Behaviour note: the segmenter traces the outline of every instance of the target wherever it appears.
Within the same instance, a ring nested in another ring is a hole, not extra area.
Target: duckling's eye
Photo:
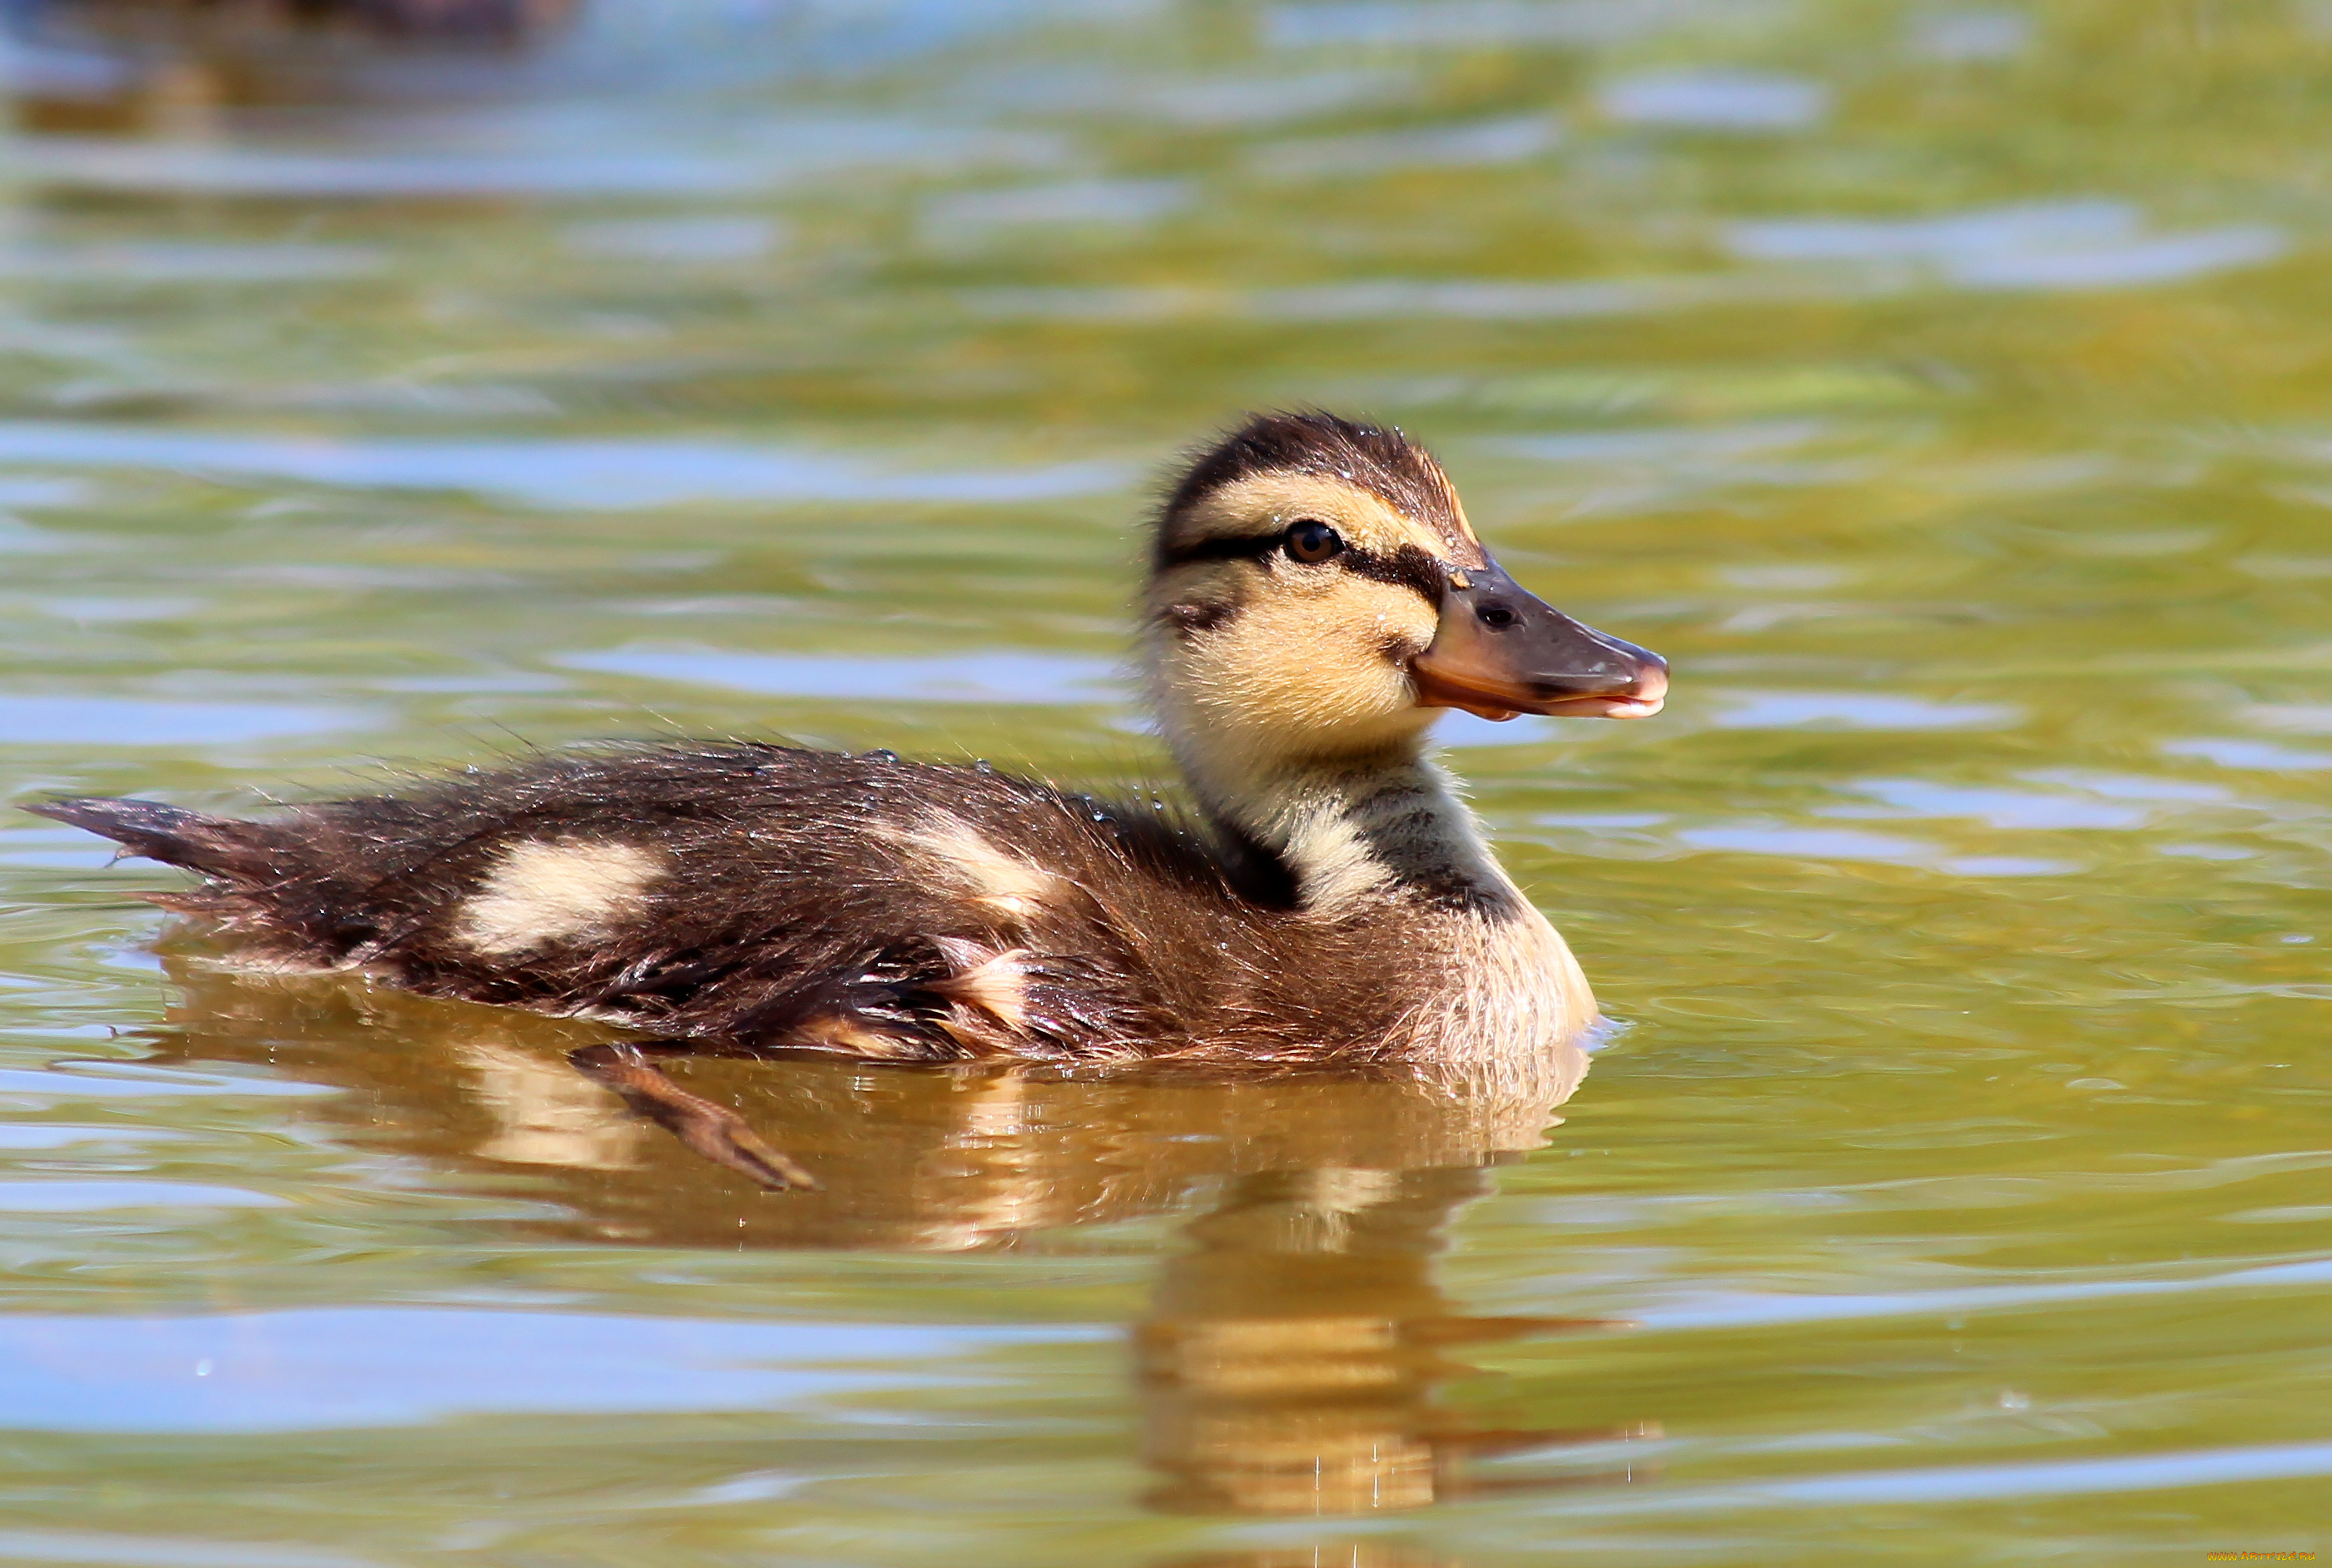
[[[1285,534],[1283,542],[1286,554],[1293,559],[1303,564],[1319,564],[1333,558],[1344,550],[1344,542],[1335,530],[1324,522],[1308,519],[1291,523]]]

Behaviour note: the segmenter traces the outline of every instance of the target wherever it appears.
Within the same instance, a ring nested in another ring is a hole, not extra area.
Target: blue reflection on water
[[[357,710],[279,704],[162,701],[127,697],[68,694],[0,695],[0,743],[139,747],[203,747],[360,727],[372,722],[372,716]]]
[[[1766,262],[1907,263],[1929,267],[1942,281],[1976,289],[2071,290],[2169,283],[2273,261],[2289,248],[2283,233],[2263,224],[2169,234],[2146,234],[2139,209],[2126,202],[2088,199],[2028,203],[1911,219],[1811,217],[1748,221],[1725,226],[1727,247],[1743,259]]]
[[[989,652],[922,657],[858,657],[733,652],[695,645],[634,645],[617,649],[561,655],[553,662],[569,667],[774,695],[859,701],[907,701],[1037,705],[1117,703],[1127,698],[1114,664],[1101,659],[1011,652]]]
[[[1828,116],[1830,91],[1820,83],[1775,73],[1702,68],[1648,72],[1611,81],[1599,95],[1598,105],[1606,116],[1618,123],[1736,133],[1793,130],[1812,127]]]
[[[99,425],[21,423],[0,425],[0,462],[87,464],[281,479],[349,488],[466,492],[530,506],[586,510],[626,510],[698,501],[1006,503],[1112,492],[1131,482],[1131,471],[1112,463],[1084,462],[1028,468],[913,472],[882,462],[767,446],[693,442],[579,441],[426,442],[303,440]]]
[[[2133,829],[2148,824],[2155,814],[2146,808],[2074,796],[1994,787],[1955,786],[1913,779],[1879,779],[1857,781],[1846,787],[1856,793],[1872,798],[1876,804],[1820,808],[1821,815],[1840,817],[1975,818],[2002,830]]]
[[[1718,727],[1729,729],[1823,729],[1890,731],[2006,727],[2022,717],[2020,710],[2011,705],[1983,703],[1942,703],[1900,694],[1849,692],[1756,692],[1731,693],[1730,704],[1715,721]]]
[[[2332,769],[2332,753],[2300,751],[2270,742],[2234,739],[2203,738],[2165,741],[2159,748],[2166,754],[2201,758],[2230,769],[2267,771],[2308,771]]]
[[[460,1412],[598,1412],[761,1409],[846,1391],[930,1384],[935,1362],[958,1361],[993,1346],[1092,1341],[1111,1331],[1085,1325],[949,1325],[724,1321],[540,1312],[366,1306],[177,1317],[0,1315],[0,1428],[43,1430],[240,1431],[421,1423]]]

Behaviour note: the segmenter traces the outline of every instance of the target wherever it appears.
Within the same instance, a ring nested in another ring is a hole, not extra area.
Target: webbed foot
[[[743,1175],[769,1190],[815,1190],[820,1184],[802,1165],[762,1140],[736,1112],[682,1089],[653,1062],[650,1055],[685,1055],[693,1048],[684,1044],[623,1042],[588,1047],[569,1053],[569,1060],[578,1071],[617,1092],[633,1110],[664,1126],[697,1154]]]

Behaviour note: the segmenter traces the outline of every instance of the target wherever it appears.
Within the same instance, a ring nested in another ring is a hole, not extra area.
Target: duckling
[[[1490,559],[1438,464],[1399,431],[1309,411],[1257,416],[1190,463],[1156,513],[1140,634],[1151,702],[1196,806],[1187,820],[970,765],[742,743],[597,745],[382,795],[296,807],[270,820],[225,819],[142,799],[64,798],[31,808],[205,879],[152,902],[214,921],[266,962],[352,970],[414,991],[607,1020],[655,1038],[578,1050],[571,1059],[703,1153],[774,1189],[812,1182],[727,1110],[681,1091],[655,1064],[669,1054],[808,1049],[894,1063],[1003,1057],[1071,1064],[1165,1058],[1248,1066],[1524,1061],[1574,1039],[1595,1018],[1591,990],[1563,939],[1502,869],[1427,738],[1438,710],[1638,719],[1660,710],[1668,677],[1659,656],[1582,625],[1527,593]]]

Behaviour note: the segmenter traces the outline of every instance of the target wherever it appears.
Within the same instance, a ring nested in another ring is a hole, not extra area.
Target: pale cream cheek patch
[[[1345,579],[1312,594],[1260,590],[1251,596],[1237,617],[1174,661],[1179,684],[1221,724],[1305,733],[1371,722],[1414,705],[1401,653],[1415,654],[1431,644],[1438,620],[1431,607],[1405,588]]]

